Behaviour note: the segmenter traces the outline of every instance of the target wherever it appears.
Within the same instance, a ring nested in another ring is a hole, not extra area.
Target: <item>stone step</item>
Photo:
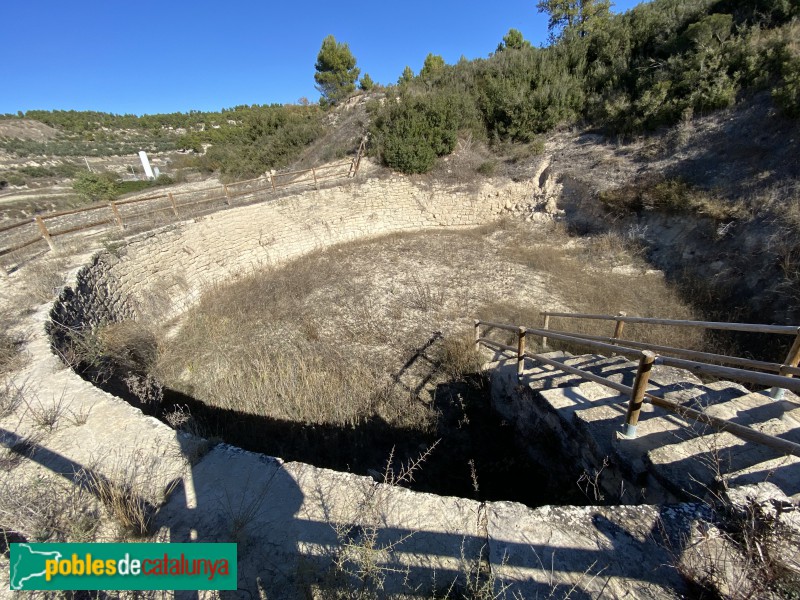
[[[757,484],[765,481],[769,481],[778,487],[795,502],[800,502],[800,458],[793,456],[783,456],[778,458],[771,459],[729,474],[728,479],[728,487],[737,487],[745,485]]]
[[[649,404],[643,405],[638,428],[638,438],[629,439],[622,436],[629,398],[592,381],[572,387],[544,390],[538,393],[548,406],[551,420],[558,420],[557,426],[566,434],[567,443],[573,443],[573,452],[578,455],[588,449],[594,457],[608,459],[627,481],[634,482],[636,489],[624,490],[635,497],[619,499],[623,501],[639,501],[654,492],[643,458],[649,449],[683,441],[694,434],[685,420],[664,410]]]
[[[674,493],[696,498],[703,498],[731,476],[764,472],[765,477],[770,475],[764,464],[784,457],[783,453],[763,445],[743,440],[726,432],[715,432],[709,427],[707,435],[701,435],[676,444],[667,445],[649,450],[645,458],[646,466],[664,486],[672,489]],[[770,419],[764,422],[750,424],[754,429],[795,441],[800,433],[800,428],[789,427],[782,419]],[[780,479],[795,483],[782,490],[789,496],[800,493],[800,478],[788,476],[783,465]],[[794,461],[789,461],[789,466],[794,465]],[[695,429],[702,427],[696,423]]]
[[[524,372],[525,382],[533,389],[539,390],[572,386],[577,385],[586,380],[578,376],[566,373],[552,366],[539,363],[533,360],[528,360],[525,364],[525,368]],[[544,357],[566,364],[575,359],[573,355],[567,352],[557,351],[543,354]]]
[[[709,383],[688,384],[684,386],[678,385],[669,390],[664,390],[664,394],[657,394],[668,400],[696,410],[702,411],[708,406],[726,402],[751,393],[745,387],[730,381],[718,381]]]
[[[790,402],[773,399],[767,391],[753,392],[718,403],[705,406],[703,412],[712,416],[728,420],[741,425],[753,425],[773,419],[783,419],[787,412],[791,415],[800,409]],[[794,419],[790,417],[792,423],[787,423],[787,430],[800,426],[800,423],[794,424]],[[800,411],[796,416],[800,416]]]
[[[615,382],[632,387],[634,383],[639,363],[622,356],[606,357],[599,355],[589,354],[575,357],[564,362],[569,366],[582,369],[596,375],[605,377]],[[687,370],[655,364],[650,374],[649,383],[652,387],[651,391],[660,395],[674,391],[685,390],[690,390],[697,386],[702,386],[702,381]]]

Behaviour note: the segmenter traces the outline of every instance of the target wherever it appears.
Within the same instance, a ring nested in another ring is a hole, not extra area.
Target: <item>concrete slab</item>
[[[540,598],[557,597],[586,598],[680,598],[684,592],[684,584],[673,567],[674,553],[679,556],[683,550],[669,541],[681,539],[700,508],[692,505],[663,506],[565,507],[548,506],[532,509],[517,504],[497,502],[487,506],[490,559],[496,590],[504,588],[508,597]]]

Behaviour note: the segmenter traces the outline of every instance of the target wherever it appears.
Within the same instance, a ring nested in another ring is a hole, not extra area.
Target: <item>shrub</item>
[[[161,174],[154,180],[143,180],[123,181],[117,182],[117,196],[129,193],[138,192],[149,188],[170,185],[174,183],[173,178],[165,174]]]
[[[73,183],[73,190],[83,197],[91,201],[108,200],[114,199],[119,193],[119,188],[117,178],[109,173],[81,172],[75,179]]]
[[[497,164],[495,160],[490,160],[484,162],[480,164],[476,170],[480,174],[486,176],[491,176],[495,173]]]
[[[434,94],[426,96],[404,97],[397,103],[391,103],[385,112],[380,113],[373,126],[373,130],[384,162],[387,166],[405,173],[425,173],[434,166],[436,158],[452,152],[456,145],[458,130],[458,115],[454,98],[448,95]]]
[[[615,189],[607,190],[600,193],[600,200],[605,209],[616,216],[621,216],[646,210],[655,210],[672,214],[701,214],[714,219],[721,220],[741,216],[742,209],[738,206],[727,203],[710,193],[696,188],[685,182],[678,179],[666,179],[658,176],[643,178]]]
[[[787,59],[782,63],[781,68],[782,80],[780,84],[773,89],[772,93],[776,102],[783,110],[788,115],[794,117],[800,117],[800,56]]]

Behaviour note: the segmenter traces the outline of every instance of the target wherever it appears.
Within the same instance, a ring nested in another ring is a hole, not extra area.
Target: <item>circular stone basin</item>
[[[353,190],[328,190],[275,204],[251,206],[219,213],[181,227],[136,239],[115,253],[101,253],[78,275],[76,287],[66,290],[53,309],[52,335],[55,345],[64,344],[69,331],[93,329],[109,338],[124,328],[107,324],[137,322],[143,330],[170,329],[166,344],[178,345],[189,326],[197,321],[191,308],[207,305],[206,294],[220,294],[221,281],[236,281],[264,266],[308,254],[306,271],[300,275],[301,263],[292,263],[292,271],[267,271],[268,283],[316,282],[300,291],[307,306],[317,300],[353,310],[337,322],[338,331],[326,331],[325,317],[308,319],[303,326],[271,331],[274,338],[256,338],[253,347],[272,346],[287,335],[283,366],[298,376],[298,355],[306,357],[305,372],[307,381],[326,363],[337,362],[329,352],[334,345],[341,356],[356,356],[347,373],[357,372],[350,382],[341,373],[334,389],[345,408],[332,415],[260,411],[252,406],[210,401],[206,394],[195,394],[191,373],[160,382],[143,377],[138,367],[143,357],[129,346],[118,354],[112,378],[103,373],[101,384],[110,391],[175,426],[262,452],[343,470],[395,477],[421,456],[426,464],[414,476],[417,488],[449,494],[516,499],[538,504],[533,490],[518,483],[542,480],[514,446],[507,424],[499,422],[488,408],[487,388],[478,376],[454,381],[436,367],[472,307],[464,302],[463,283],[470,278],[486,289],[503,284],[504,271],[481,258],[493,231],[448,233],[442,227],[464,228],[493,221],[512,201],[527,193],[523,184],[510,184],[501,194],[494,190],[470,194],[449,191],[423,194],[405,180],[365,184]],[[405,238],[392,237],[362,246],[337,246],[323,254],[314,252],[351,239],[433,228],[441,232],[417,249]],[[335,304],[342,287],[318,285],[320,280],[337,281],[333,265],[352,264],[347,280],[350,285],[373,284],[369,294],[345,290],[347,301]],[[433,278],[423,278],[413,264],[425,254],[429,260]],[[392,247],[383,260],[390,273],[380,276],[376,263],[387,244]],[[362,346],[364,338],[378,344],[389,361]],[[380,296],[395,294],[395,305],[380,306]],[[372,411],[351,411],[355,397]],[[382,372],[364,358],[371,355],[386,368]],[[83,363],[87,374],[98,379],[99,370]],[[328,346],[316,364],[306,359]],[[463,266],[472,263],[480,269],[467,274]],[[354,393],[366,384],[377,384],[374,389]],[[434,309],[448,309],[450,322]],[[403,330],[403,343],[397,344],[396,331]],[[409,259],[402,265],[395,259],[405,253]],[[322,376],[315,383],[330,384],[330,377]],[[280,306],[262,306],[280,314]],[[234,320],[217,324],[231,329]],[[476,308],[483,299],[478,296],[471,304]]]

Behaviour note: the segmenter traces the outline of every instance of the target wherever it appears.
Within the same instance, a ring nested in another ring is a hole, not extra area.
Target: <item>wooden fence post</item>
[[[479,333],[480,322],[481,321],[476,319],[474,322],[474,339],[475,349],[477,350],[479,347],[480,331]]]
[[[55,251],[55,247],[49,232],[42,218],[37,215],[35,219],[40,232],[43,238],[47,243],[51,251]]]
[[[225,197],[226,197],[226,205],[230,206],[231,203],[229,190],[227,184],[223,184]]]
[[[269,174],[269,178],[271,183],[273,192],[277,191],[276,190],[276,186],[274,178],[274,175],[271,171]]]
[[[357,175],[360,167],[361,156],[361,153],[360,151],[355,160],[355,163],[352,176],[354,179]]]
[[[619,317],[625,317],[627,313],[620,311],[617,316],[615,328],[611,343],[614,345],[618,345],[618,340],[621,338],[624,326],[624,321],[620,320]],[[617,353],[612,353],[612,356],[617,356]]]
[[[624,312],[620,311],[617,316],[615,328],[613,336],[614,342],[611,342],[615,345],[617,344],[617,340],[621,337],[623,331],[624,325],[624,321],[620,320],[619,317],[624,317],[628,315]]]
[[[173,194],[170,192],[168,192],[168,196],[171,203],[174,215],[177,217],[179,216]]]
[[[314,185],[316,190],[319,190],[318,180],[317,179],[314,167],[311,168],[311,169],[314,181]]]
[[[784,362],[782,366],[797,367],[800,363],[800,327],[796,336]],[[775,399],[778,400],[782,399],[784,395],[784,388],[772,388],[770,391],[770,396]],[[794,376],[790,373],[786,373],[780,372],[780,374],[789,377]]]
[[[544,318],[543,329],[547,331],[549,327],[549,323],[550,315],[545,315]],[[547,347],[547,343],[548,339],[546,336],[542,336],[542,347],[543,349]]]
[[[357,153],[352,162],[347,176],[355,178],[358,172],[360,166],[360,162],[364,151],[367,140],[365,136],[361,141]]]
[[[627,412],[626,419],[626,430],[624,435],[629,438],[635,438],[640,412],[653,364],[656,357],[655,353],[645,350],[642,353]]]
[[[117,206],[115,202],[111,201],[108,206],[112,209],[115,220],[120,230],[124,230],[124,225],[120,214]]]
[[[518,329],[518,339],[517,362],[517,374],[518,378],[521,378],[523,373],[524,367],[525,350],[526,340],[526,328],[521,325]]]

